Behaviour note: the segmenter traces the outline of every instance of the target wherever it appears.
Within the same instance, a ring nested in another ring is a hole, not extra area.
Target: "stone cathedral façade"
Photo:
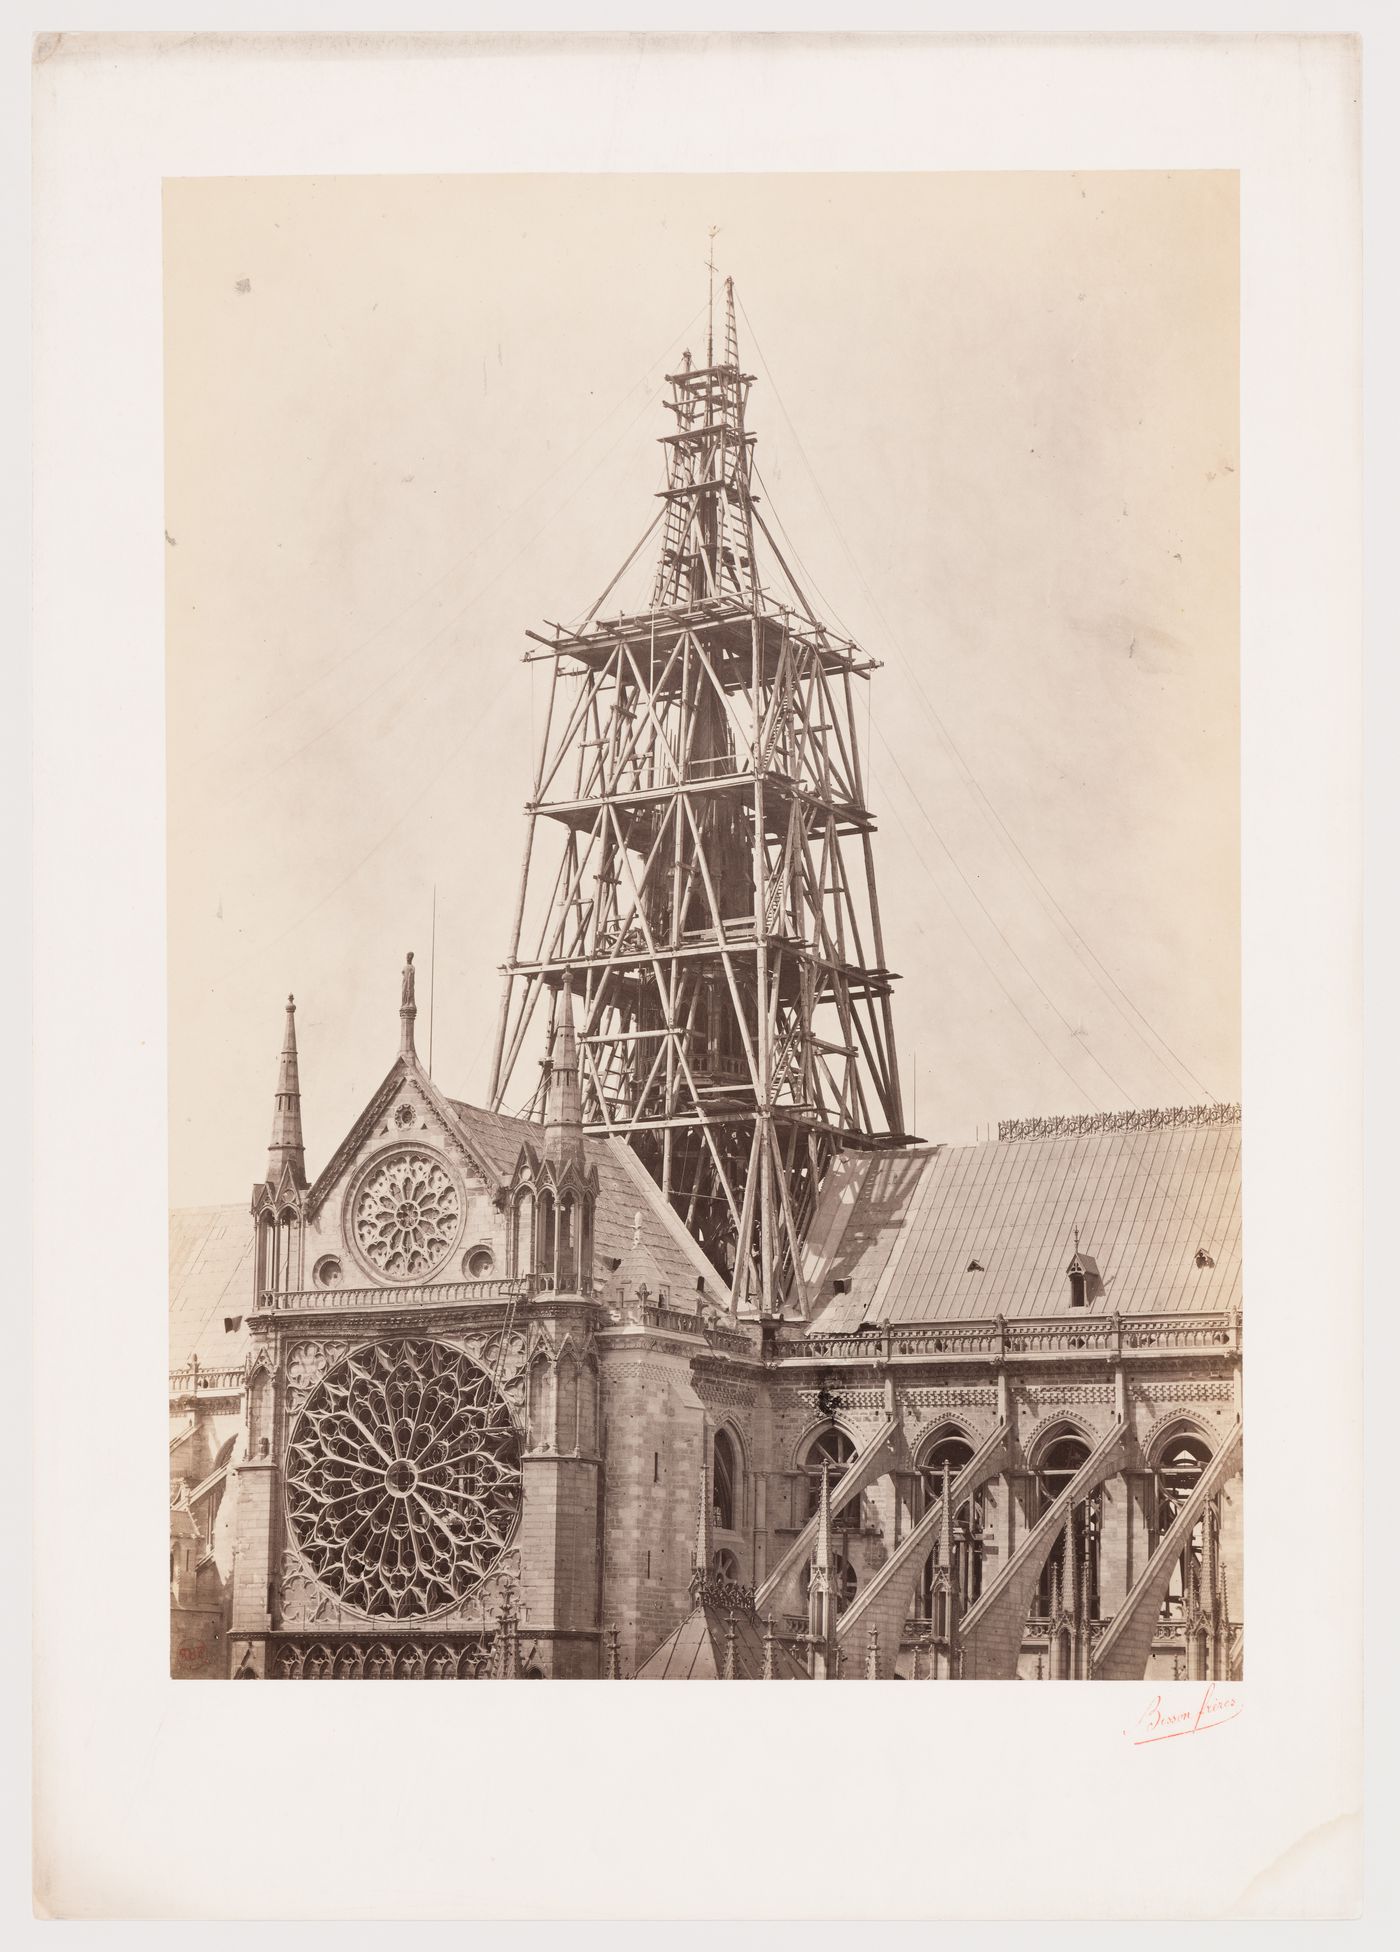
[[[331,1157],[307,1171],[293,1000],[286,1005],[266,1166],[247,1205],[175,1212],[171,1228],[171,1665],[176,1676],[252,1679],[1237,1679],[1242,1673],[1240,1116],[1226,1104],[1006,1122],[978,1145],[924,1144],[905,1130],[854,699],[875,663],[819,621],[757,505],[731,286],[717,345],[673,375],[657,569],[646,599],[535,643],[555,688],[528,809],[530,842],[487,1108],[448,1098],[417,1057],[413,957],[400,979],[397,1050],[382,1083]],[[512,1066],[543,1011],[545,1058],[529,1117],[500,1109]],[[555,839],[538,937],[521,935],[531,863]]]

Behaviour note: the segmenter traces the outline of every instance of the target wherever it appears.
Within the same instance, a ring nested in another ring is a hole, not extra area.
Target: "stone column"
[[[272,1604],[274,1535],[273,1518],[277,1471],[271,1461],[252,1461],[239,1464],[234,1475],[233,1495],[238,1498],[237,1527],[229,1640],[236,1641],[240,1634],[264,1636],[273,1625]],[[267,1645],[260,1637],[252,1642],[249,1663],[260,1677],[267,1672]]]
[[[1228,1650],[1234,1639],[1234,1630],[1245,1623],[1245,1601],[1243,1555],[1243,1482],[1238,1474],[1226,1482],[1219,1495],[1220,1530],[1219,1535],[1219,1576],[1229,1620],[1229,1627],[1222,1636],[1227,1661]],[[1223,1664],[1220,1678],[1228,1678]]]

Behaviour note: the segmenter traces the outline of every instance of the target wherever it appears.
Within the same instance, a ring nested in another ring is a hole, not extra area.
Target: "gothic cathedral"
[[[246,1206],[172,1214],[171,1661],[175,1676],[251,1679],[1226,1679],[1242,1674],[1240,1116],[1226,1104],[1005,1122],[979,1145],[922,1143],[905,1126],[856,703],[874,660],[818,619],[751,488],[753,444],[730,285],[717,335],[670,378],[667,484],[650,530],[657,544],[648,590],[604,617],[621,572],[575,631],[530,636],[553,689],[529,801],[525,874],[505,971],[488,1106],[451,1100],[419,1061],[413,956],[402,970],[394,1061],[353,1127],[312,1179],[305,1163],[294,1000],[287,998],[266,1168]],[[534,1040],[545,1061],[526,1117],[501,1108]]]

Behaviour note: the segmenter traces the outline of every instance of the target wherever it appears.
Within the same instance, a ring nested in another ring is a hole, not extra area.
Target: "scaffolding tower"
[[[872,850],[875,822],[864,800],[855,689],[877,662],[821,622],[774,539],[753,489],[753,441],[744,420],[753,376],[740,370],[732,280],[726,280],[723,357],[714,359],[712,303],[706,365],[669,374],[666,484],[651,528],[578,628],[530,635],[528,657],[550,667],[550,692],[527,817],[526,845],[494,1053],[490,1103],[503,1109],[544,998],[550,1038],[563,985],[574,996],[585,1129],[626,1137],[711,1260],[728,1275],[735,1313],[808,1312],[801,1243],[822,1178],[838,1150],[906,1144]],[[599,613],[657,527],[662,537],[649,606],[604,618]]]

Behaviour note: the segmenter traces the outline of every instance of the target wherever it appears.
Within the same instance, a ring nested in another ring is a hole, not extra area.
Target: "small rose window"
[[[398,1153],[368,1174],[354,1203],[353,1234],[360,1252],[377,1271],[393,1279],[425,1278],[449,1255],[462,1225],[461,1203],[454,1181],[441,1162],[424,1153]]]

